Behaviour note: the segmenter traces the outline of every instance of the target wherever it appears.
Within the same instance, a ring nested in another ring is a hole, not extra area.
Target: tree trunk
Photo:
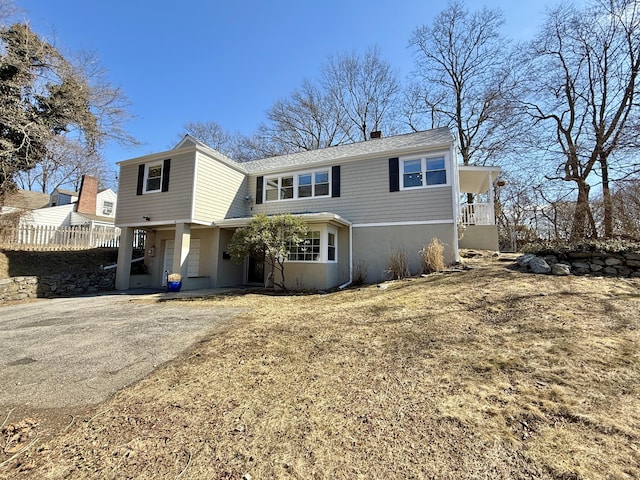
[[[578,196],[576,202],[573,219],[570,240],[575,241],[582,240],[589,237],[595,236],[595,230],[590,233],[587,231],[595,226],[589,202],[589,196],[590,186],[582,179],[577,180],[578,190]]]
[[[604,238],[613,238],[613,210],[608,171],[607,157],[601,157],[600,161],[602,177],[603,201],[604,215]]]

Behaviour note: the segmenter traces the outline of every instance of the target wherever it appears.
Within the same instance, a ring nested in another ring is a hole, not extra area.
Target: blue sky
[[[15,0],[34,31],[50,40],[62,51],[90,50],[96,53],[104,67],[108,68],[110,83],[120,86],[132,103],[130,110],[135,117],[127,125],[127,130],[143,144],[138,148],[108,147],[104,155],[109,163],[167,149],[174,145],[186,122],[214,120],[228,131],[250,134],[265,117],[265,112],[276,99],[287,97],[306,78],[316,78],[329,55],[347,51],[364,52],[368,46],[379,45],[382,55],[403,79],[413,70],[411,52],[406,45],[415,27],[431,23],[436,14],[447,6],[447,1],[390,0],[269,0],[194,0],[190,1],[140,0],[89,1],[85,0]],[[545,7],[552,2],[538,1],[488,0],[483,2],[469,0],[466,5],[472,10],[484,6],[502,8],[506,18],[505,33],[517,40],[527,40],[542,20]]]

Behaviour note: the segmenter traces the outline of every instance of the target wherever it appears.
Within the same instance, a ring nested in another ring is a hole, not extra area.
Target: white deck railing
[[[490,203],[475,203],[471,204],[461,204],[459,223],[466,225],[495,225],[494,205]]]

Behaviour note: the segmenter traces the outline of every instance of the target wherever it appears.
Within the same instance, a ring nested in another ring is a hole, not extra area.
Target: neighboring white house
[[[96,177],[84,175],[79,193],[57,189],[49,196],[27,191],[18,191],[8,196],[0,214],[10,214],[3,217],[2,242],[32,248],[50,248],[56,247],[86,248],[104,246],[118,246],[120,231],[114,224],[117,195],[112,189],[98,190],[98,181]]]
[[[117,194],[110,188],[98,191],[98,180],[94,177],[87,175],[83,177],[80,193],[55,188],[50,197],[50,206],[31,210],[22,217],[21,223],[29,225],[44,225],[61,227],[92,224],[104,226],[114,226],[117,201]]]
[[[468,247],[498,249],[498,238],[493,211],[493,185],[500,171],[500,167],[462,167],[457,164],[458,153],[455,138],[446,127],[432,130],[315,150],[239,163],[186,135],[174,149],[120,162],[116,225],[122,228],[116,283],[117,290],[142,285],[139,279],[131,280],[129,264],[136,230],[147,231],[146,263],[149,273],[145,285],[161,287],[167,271],[183,274],[183,289],[207,288],[247,284],[264,284],[269,270],[262,259],[248,258],[243,266],[233,263],[228,253],[228,244],[235,230],[248,224],[256,213],[274,214],[287,213],[302,217],[309,226],[309,235],[301,245],[292,245],[287,264],[287,287],[302,289],[325,289],[349,282],[356,264],[367,265],[369,282],[386,279],[387,261],[391,255],[400,251],[406,252],[411,272],[416,273],[420,268],[419,251],[435,237],[445,244],[445,261],[451,263],[458,259],[459,236],[461,231]],[[487,201],[482,204],[462,205],[458,202],[463,192],[486,195]]]

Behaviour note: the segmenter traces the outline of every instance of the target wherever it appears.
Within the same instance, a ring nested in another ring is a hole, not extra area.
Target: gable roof
[[[60,194],[67,195],[72,197],[76,197],[79,196],[79,192],[68,190],[59,188],[57,188],[52,192],[56,192]]]
[[[449,146],[454,142],[454,138],[448,128],[444,127],[435,129],[348,144],[284,155],[246,162],[240,164],[250,173],[257,173],[265,171],[273,171],[301,166],[381,155],[402,155],[437,147]]]
[[[201,142],[200,142],[190,135],[189,134],[185,134],[183,138],[180,141],[173,149],[179,149],[179,148],[191,146],[196,145],[201,145],[205,146],[205,144]]]

